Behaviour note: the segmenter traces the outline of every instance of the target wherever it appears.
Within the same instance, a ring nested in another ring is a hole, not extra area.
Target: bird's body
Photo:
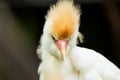
[[[45,55],[47,59],[46,61],[43,61],[39,68],[39,74],[41,74],[40,80],[120,80],[120,70],[112,63],[103,56],[102,55],[98,53],[93,50],[88,49],[79,47],[75,47],[70,54],[66,57],[64,61],[57,60],[57,59],[47,53],[49,55]]]
[[[38,47],[37,52],[40,57],[42,60],[42,62],[39,67],[38,72],[40,76],[40,79],[38,80],[120,80],[120,70],[111,62],[103,56],[95,51],[90,49],[79,47],[76,46],[76,40],[79,34],[78,32],[79,24],[79,17],[81,14],[78,8],[75,7],[72,1],[68,1],[66,0],[64,1],[60,1],[50,9],[46,18],[46,21],[44,27],[43,34],[41,38],[41,45]]]

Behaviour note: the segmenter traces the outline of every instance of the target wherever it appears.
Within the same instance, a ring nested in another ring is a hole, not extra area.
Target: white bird
[[[81,14],[80,7],[76,6],[73,1],[69,0],[61,0],[51,7],[46,16],[46,20],[43,31],[43,34],[40,41],[40,45],[37,50],[37,53],[39,57],[42,61],[38,69],[38,73],[40,77],[39,80],[120,80],[120,72],[119,68],[102,55],[99,53],[93,50],[81,47],[76,46],[78,35],[81,39],[82,37],[78,30],[80,25],[80,19],[79,19]]]

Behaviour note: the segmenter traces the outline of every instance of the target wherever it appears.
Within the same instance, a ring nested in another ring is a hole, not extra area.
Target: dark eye
[[[71,40],[71,38],[66,41],[68,42],[72,41]]]
[[[51,36],[54,41],[56,40],[54,36]]]
[[[71,37],[70,39],[67,41],[71,41]]]

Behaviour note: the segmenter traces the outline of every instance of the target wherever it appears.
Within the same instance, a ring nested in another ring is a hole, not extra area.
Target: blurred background
[[[44,26],[45,19],[44,17],[48,10],[50,5],[56,2],[56,0],[0,0],[0,80],[38,80],[38,78],[37,69],[40,63],[40,61],[37,56],[36,53],[36,49],[39,43],[39,39],[41,34],[42,34],[43,24]],[[79,46],[85,47],[96,50],[96,51],[101,53],[102,54],[110,60],[120,68],[120,0],[75,0],[75,4],[76,3],[81,5],[82,12],[81,21],[80,31],[84,34],[85,40],[84,44],[79,44]]]

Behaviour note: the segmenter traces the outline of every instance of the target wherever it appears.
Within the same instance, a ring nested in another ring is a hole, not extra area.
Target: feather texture
[[[78,8],[74,5],[73,1],[69,0],[61,0],[57,2],[57,4],[52,6],[48,12],[47,17],[46,15],[46,20],[43,31],[43,34],[40,41],[41,46],[38,47],[37,52],[38,56],[42,59],[42,63],[40,65],[38,69],[38,74],[40,75],[40,79],[38,80],[120,80],[120,72],[119,68],[102,55],[99,53],[93,50],[76,46],[76,41],[78,36],[82,42],[81,38],[82,39],[83,38],[81,33],[78,32],[79,24],[79,18],[81,14],[79,8]],[[56,40],[57,42],[58,40],[62,41],[67,40],[66,44],[66,56],[64,60],[61,59],[61,53],[56,44]],[[56,38],[54,40],[52,37],[52,36]]]
[[[59,39],[66,39],[70,38],[75,31],[79,26],[79,18],[81,14],[80,9],[79,7],[75,6],[74,5],[73,1],[69,0],[71,1],[67,0],[63,1],[64,0],[60,0],[57,4],[53,5],[48,12],[47,17],[46,15],[46,20],[48,20],[48,19],[52,20],[52,23],[50,27],[51,27],[51,31],[54,36]]]

